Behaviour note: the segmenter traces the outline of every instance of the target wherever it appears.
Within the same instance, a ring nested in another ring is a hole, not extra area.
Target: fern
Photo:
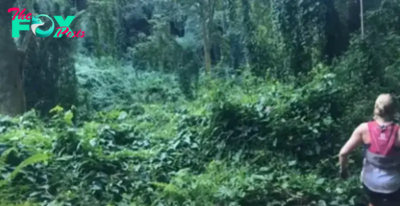
[[[4,180],[0,181],[0,187],[3,186],[13,179],[17,174],[21,172],[21,170],[27,166],[40,162],[46,161],[51,157],[47,154],[39,154],[41,153],[33,155],[32,156],[26,159],[18,165],[14,171]]]

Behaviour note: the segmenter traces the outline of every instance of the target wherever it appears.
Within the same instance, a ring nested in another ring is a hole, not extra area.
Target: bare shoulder
[[[363,122],[365,123],[361,123],[356,129],[356,132],[363,133],[368,131],[368,123],[367,122]]]

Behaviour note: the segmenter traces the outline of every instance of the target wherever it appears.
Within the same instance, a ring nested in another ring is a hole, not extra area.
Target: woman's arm
[[[347,158],[350,153],[357,147],[361,145],[363,141],[362,136],[363,131],[367,125],[364,123],[363,123],[356,128],[350,138],[342,148],[339,154],[339,162],[341,170],[342,170],[346,169],[348,164],[348,160]]]

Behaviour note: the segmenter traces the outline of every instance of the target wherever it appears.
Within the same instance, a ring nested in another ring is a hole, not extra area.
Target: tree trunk
[[[237,20],[236,10],[237,6],[235,2],[235,0],[228,0],[227,2],[229,21],[228,26],[229,24],[229,33],[230,53],[230,67],[232,67],[233,68],[235,72],[239,72],[238,70],[240,66],[241,59],[240,42],[240,36],[237,32],[238,28],[236,24]]]
[[[12,13],[8,13],[6,8],[11,8],[15,2],[15,0],[0,0],[0,4],[2,5],[2,9],[0,9],[0,25],[3,25],[0,31],[0,114],[4,115],[15,116],[21,114],[25,111],[25,96],[23,88],[22,79],[21,63],[22,59],[22,52],[19,51],[11,35],[11,21]]]
[[[205,22],[203,22],[202,31],[203,29],[203,47],[205,59],[204,61],[205,65],[205,69],[208,74],[211,70],[211,62],[210,49],[210,45],[208,35],[209,35],[208,32],[207,23]]]
[[[250,61],[252,60],[254,56],[253,51],[253,47],[250,42],[252,32],[254,31],[254,27],[251,21],[250,12],[251,14],[251,5],[249,0],[241,0],[242,5],[242,10],[243,18],[242,22],[244,29],[243,31],[244,35],[244,41],[246,46],[245,49],[244,60],[246,65],[253,63]]]
[[[201,2],[200,7],[200,17],[202,25],[202,33],[203,43],[204,61],[206,73],[209,73],[211,70],[211,64],[210,45],[210,41],[209,37],[210,33],[210,23],[213,17],[210,15],[209,6],[208,2]]]

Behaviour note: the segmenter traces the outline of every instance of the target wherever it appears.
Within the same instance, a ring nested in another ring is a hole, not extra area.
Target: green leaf
[[[292,166],[297,164],[297,161],[295,159],[294,161],[290,161],[289,164],[289,166]]]
[[[318,206],[327,206],[326,202],[323,200],[319,200],[318,202]]]
[[[29,165],[48,160],[50,158],[49,155],[45,154],[42,154],[38,153],[26,159],[18,165],[12,173],[4,180],[0,181],[0,186],[1,186],[5,185],[8,181],[12,180],[22,169]]]
[[[339,188],[336,188],[336,192],[340,194],[342,194],[344,192],[343,189]]]
[[[57,105],[57,106],[50,110],[49,113],[59,113],[63,111],[64,109],[60,106]]]
[[[73,113],[71,111],[67,111],[64,115],[64,120],[67,124],[72,125],[73,125],[72,122],[73,117]]]
[[[317,180],[316,183],[316,184],[320,185],[324,183],[325,181],[325,179],[323,178],[321,178]]]
[[[118,119],[118,120],[122,120],[126,118],[128,114],[124,111],[123,111],[119,114]]]

